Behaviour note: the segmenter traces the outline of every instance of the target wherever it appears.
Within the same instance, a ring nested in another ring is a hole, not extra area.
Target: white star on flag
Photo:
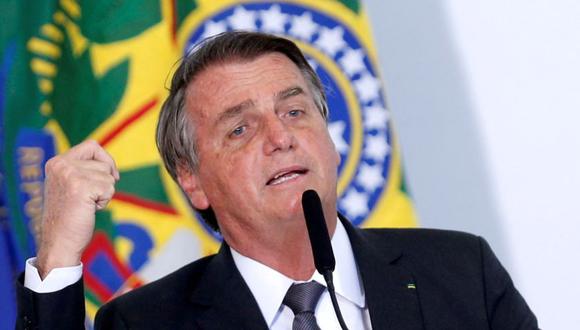
[[[365,103],[374,99],[378,98],[381,85],[380,84],[379,80],[367,72],[360,77],[360,78],[354,82],[355,88],[361,100]]]
[[[221,33],[226,31],[227,30],[227,26],[226,25],[223,21],[215,22],[211,20],[208,20],[204,25],[204,32],[201,38],[204,39]]]
[[[341,154],[347,154],[349,149],[349,145],[344,139],[343,137],[346,125],[344,121],[337,121],[329,123],[328,128],[332,140],[333,140],[336,150]]]
[[[262,30],[266,32],[275,33],[280,33],[278,34],[284,33],[284,26],[287,21],[287,15],[282,13],[279,5],[272,5],[269,9],[260,12],[260,16],[262,23]]]
[[[365,69],[364,58],[364,53],[362,49],[355,50],[351,48],[348,48],[338,62],[342,67],[345,72],[351,77],[357,73]]]
[[[387,129],[388,120],[390,119],[389,113],[386,109],[379,104],[374,104],[364,108],[364,125],[367,130],[378,129]]]
[[[291,28],[288,33],[300,39],[307,40],[311,40],[312,36],[316,31],[318,27],[316,23],[312,20],[312,14],[309,12],[305,12],[300,16],[292,16],[291,21]]]
[[[256,24],[256,12],[252,11],[248,11],[239,5],[234,11],[234,12],[228,19],[229,24],[231,25],[234,30],[239,30],[254,31],[257,29]]]
[[[364,193],[359,193],[356,189],[352,188],[347,192],[345,198],[344,196],[340,202],[342,207],[346,212],[348,217],[353,218],[367,214],[369,212],[368,203],[368,196]]]
[[[331,56],[334,57],[337,52],[346,46],[346,43],[343,38],[344,30],[341,26],[336,26],[335,28],[331,29],[324,27],[321,30],[319,38],[316,40],[315,44],[324,51]]]
[[[379,134],[375,136],[371,135],[367,135],[365,139],[365,143],[364,154],[367,157],[372,159],[377,162],[382,162],[385,158],[390,152],[390,146],[388,145],[386,136],[383,134]]]
[[[384,178],[382,174],[382,168],[379,164],[372,165],[366,164],[368,163],[364,163],[360,166],[360,170],[357,176],[356,180],[367,192],[371,193],[378,188],[384,184]]]

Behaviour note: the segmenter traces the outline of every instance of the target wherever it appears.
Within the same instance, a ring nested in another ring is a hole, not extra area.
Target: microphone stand
[[[327,271],[323,273],[321,273],[323,276],[327,284],[327,286],[332,303],[337,318],[342,330],[348,330],[348,329],[345,323],[338,304],[335,292],[333,281],[332,271]]]

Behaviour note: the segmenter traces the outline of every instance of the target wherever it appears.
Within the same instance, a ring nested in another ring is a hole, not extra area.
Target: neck
[[[295,280],[304,281],[311,278],[315,270],[314,262],[309,238],[304,219],[300,219],[300,225],[286,226],[289,228],[276,228],[275,230],[263,232],[259,237],[246,237],[227,232],[222,233],[225,241],[234,249],[241,254],[257,261]],[[330,237],[332,237],[336,228],[336,216],[330,219],[326,219]]]

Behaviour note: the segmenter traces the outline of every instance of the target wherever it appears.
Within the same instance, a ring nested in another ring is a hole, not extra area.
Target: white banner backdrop
[[[580,323],[578,308],[580,269],[580,149],[580,18],[580,4],[576,1],[503,1],[467,2],[458,0],[424,1],[366,0],[365,4],[372,24],[390,104],[401,142],[409,186],[415,200],[421,226],[465,230],[487,238],[539,319],[541,327],[547,329],[573,329]]]

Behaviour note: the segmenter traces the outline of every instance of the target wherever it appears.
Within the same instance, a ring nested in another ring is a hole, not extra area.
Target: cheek
[[[326,155],[327,164],[328,164],[333,167],[337,167],[340,165],[341,159],[340,155],[335,146],[330,136],[328,135],[324,137],[324,141],[326,141],[326,143],[322,144],[324,149],[320,153]]]
[[[224,193],[231,193],[235,191],[240,191],[249,189],[253,180],[252,178],[258,176],[260,172],[260,167],[254,159],[252,153],[248,152],[235,152],[233,153],[224,153],[214,158],[213,162],[208,164],[209,168],[208,173],[210,180],[216,181],[220,189]]]

